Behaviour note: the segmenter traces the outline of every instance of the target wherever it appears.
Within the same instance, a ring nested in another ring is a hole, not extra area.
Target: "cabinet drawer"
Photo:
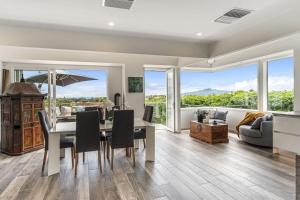
[[[295,134],[300,136],[300,118],[293,117],[279,116],[275,116],[274,119],[274,131],[285,133]]]

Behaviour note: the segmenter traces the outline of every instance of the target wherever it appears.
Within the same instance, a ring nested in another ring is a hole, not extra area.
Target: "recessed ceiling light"
[[[108,23],[108,26],[112,27],[115,26],[115,23],[111,21],[111,22]]]
[[[204,35],[200,32],[199,31],[196,35],[200,37],[200,36]]]

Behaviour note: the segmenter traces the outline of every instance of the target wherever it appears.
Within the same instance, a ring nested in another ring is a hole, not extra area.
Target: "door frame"
[[[174,102],[173,105],[173,110],[174,116],[172,116],[174,120],[174,123],[173,128],[170,128],[166,126],[168,125],[165,126],[167,130],[168,130],[175,133],[180,133],[181,131],[181,117],[180,102],[181,104],[180,95],[180,68],[176,66],[166,65],[144,65],[144,71],[143,75],[144,79],[144,91],[145,91],[145,71],[159,71],[166,72],[166,74],[168,70],[173,70],[173,86],[174,84],[173,93]],[[144,106],[145,104],[145,96],[146,98],[145,92],[144,93]],[[167,81],[167,73],[166,75],[166,83]],[[166,107],[166,115],[167,113],[167,105]]]

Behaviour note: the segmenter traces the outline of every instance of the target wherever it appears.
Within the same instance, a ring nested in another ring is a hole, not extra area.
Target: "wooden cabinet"
[[[44,142],[43,133],[39,121],[38,116],[38,112],[44,108],[43,103],[44,95],[38,94],[33,95],[17,94],[12,95],[6,94],[1,97],[1,151],[10,155],[17,155],[38,149],[43,148]]]

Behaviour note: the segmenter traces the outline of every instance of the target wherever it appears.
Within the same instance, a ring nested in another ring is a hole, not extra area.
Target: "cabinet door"
[[[33,121],[33,106],[34,105],[25,103],[21,106],[23,107],[22,112],[23,124],[32,123]]]
[[[44,141],[43,133],[40,125],[36,126],[34,128],[34,146],[38,146],[43,145]]]
[[[34,127],[34,146],[40,146],[44,144],[44,139],[43,134],[39,120],[38,116],[38,112],[43,109],[43,103],[42,101],[38,101],[33,104],[34,111],[33,115]]]
[[[34,138],[33,119],[33,104],[29,102],[27,103],[22,103],[22,110],[23,134],[23,150],[29,150],[29,149],[34,147]]]
[[[32,127],[26,127],[28,128],[24,128],[23,133],[23,148],[24,150],[28,149],[33,148],[34,143],[33,132],[34,132]]]

